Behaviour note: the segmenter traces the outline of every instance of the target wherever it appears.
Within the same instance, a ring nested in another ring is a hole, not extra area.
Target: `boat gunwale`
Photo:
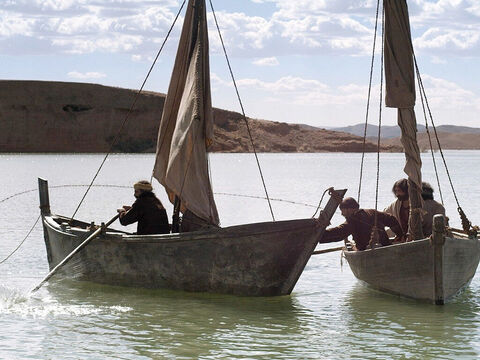
[[[212,240],[220,238],[225,239],[231,238],[235,239],[240,236],[243,238],[280,233],[286,231],[293,231],[305,229],[304,223],[312,223],[312,229],[315,225],[316,219],[308,218],[299,219],[253,223],[238,225],[222,228],[213,228],[209,230],[204,230],[191,232],[162,234],[141,235],[119,232],[106,231],[104,235],[99,235],[99,239],[113,241],[135,243],[158,243],[204,241]],[[50,214],[43,217],[44,224],[51,228],[54,231],[73,238],[77,237],[86,236],[93,231],[77,227],[72,227],[71,232],[63,230],[59,224],[54,219],[55,217],[64,218],[63,216],[58,216]],[[274,229],[260,229],[256,231],[248,233],[239,233],[234,230],[239,229],[254,225],[259,227],[263,224],[276,225],[284,225],[280,228]]]
[[[413,247],[413,244],[421,244],[426,241],[431,242],[430,237],[427,238],[406,242],[388,245],[386,246],[382,246],[372,249],[368,249],[360,251],[356,250],[344,250],[344,254],[350,256],[360,256],[369,254],[373,252],[383,251],[387,251],[390,249],[397,247]],[[480,239],[476,238],[472,238],[465,236],[454,236],[458,234],[453,234],[453,236],[446,235],[444,239],[450,239],[453,241],[480,241]]]

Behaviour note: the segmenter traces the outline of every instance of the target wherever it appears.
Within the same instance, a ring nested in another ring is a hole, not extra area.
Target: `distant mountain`
[[[93,84],[60,82],[0,80],[0,152],[104,152],[108,151],[135,97],[137,91]],[[322,129],[306,125],[289,124],[265,120],[249,119],[249,127],[258,152],[361,152],[363,148],[363,138],[348,133]],[[161,118],[165,95],[160,93],[144,92],[138,98],[136,106],[116,143],[113,152],[155,152],[159,122]],[[241,114],[220,109],[213,109],[215,141],[209,150],[219,152],[253,152],[248,132]],[[382,151],[401,152],[401,146],[382,145]],[[373,152],[378,148],[373,142],[367,141],[364,151]]]
[[[442,149],[469,150],[480,150],[480,133],[442,132],[437,132]],[[421,151],[430,151],[430,143],[426,132],[418,134],[417,138],[418,144]],[[383,145],[402,146],[399,136],[398,138],[384,139],[382,142]],[[432,144],[434,150],[438,150],[438,146],[434,136],[432,136]]]
[[[441,125],[436,127],[437,132],[457,134],[480,134],[480,128],[476,128],[463,126],[447,125]],[[352,126],[342,127],[330,128],[330,130],[346,132],[347,133],[363,137],[364,135],[364,124],[357,124]],[[399,126],[381,126],[381,138],[387,139],[399,137],[401,136],[401,132]],[[378,133],[378,126],[374,125],[368,124],[367,129],[367,137],[377,137]],[[424,125],[418,124],[418,132],[422,133],[426,132]],[[433,129],[430,125],[429,130],[433,135]]]

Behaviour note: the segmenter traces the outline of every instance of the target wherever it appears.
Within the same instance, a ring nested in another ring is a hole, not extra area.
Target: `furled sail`
[[[414,238],[418,239],[423,237],[422,226],[422,206],[421,189],[422,185],[420,152],[417,141],[417,127],[414,109],[415,101],[415,89],[413,53],[407,3],[406,0],[384,0],[385,20],[385,52],[384,56],[386,85],[386,106],[398,108],[398,124],[402,131],[401,140],[404,148],[406,159],[404,170],[408,176],[409,184],[410,212],[409,231]]]
[[[173,204],[176,195],[181,201],[182,213],[188,210],[208,223],[217,225],[219,220],[209,177],[207,148],[213,142],[213,121],[210,85],[209,52],[205,0],[189,0],[176,57],[159,129],[154,170],[154,176],[165,188]]]

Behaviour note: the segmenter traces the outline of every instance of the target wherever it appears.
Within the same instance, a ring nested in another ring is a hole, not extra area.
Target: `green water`
[[[25,244],[0,269],[0,359],[365,359],[477,359],[480,354],[480,282],[476,276],[467,290],[446,306],[435,306],[379,293],[359,284],[338,252],[312,257],[291,296],[271,298],[251,298],[161,290],[149,290],[104,286],[55,277],[53,281],[32,296],[28,293],[48,271],[41,227],[37,226]],[[271,197],[316,205],[323,190],[329,186],[348,187],[350,196],[356,196],[359,154],[260,154]],[[20,191],[35,188],[37,175],[47,178],[52,186],[64,184],[85,184],[91,179],[102,159],[102,155],[0,155],[2,174],[0,200]],[[230,155],[216,154],[211,158],[214,192],[262,196],[262,190],[254,162],[250,154]],[[23,238],[38,216],[38,193],[30,192],[0,203],[1,259],[9,254]],[[479,174],[480,152],[447,152],[447,160],[451,160],[453,177],[462,206],[473,222],[480,223],[480,212],[474,205],[480,201]],[[126,185],[142,178],[149,179],[153,160],[152,155],[114,155],[109,160],[96,183]],[[132,190],[119,188],[94,188],[79,211],[78,218],[98,222],[110,219],[117,206],[133,202]],[[222,225],[269,220],[268,204],[261,200],[216,195]],[[393,199],[390,190],[392,182],[402,176],[403,154],[383,154],[380,204],[385,205]],[[71,216],[83,193],[81,188],[51,188],[50,199],[52,211]],[[273,208],[278,219],[310,217],[315,208],[274,201]],[[373,207],[374,176],[367,176],[364,183],[363,206]],[[453,225],[459,226],[455,213],[456,206],[445,182],[444,194],[447,211]],[[424,167],[425,179],[434,184],[432,169],[426,157]],[[367,175],[376,162],[373,155],[367,158]],[[462,168],[470,168],[469,176],[458,176]],[[159,197],[166,203],[164,192],[157,188]],[[332,222],[337,224],[342,219],[337,215]]]

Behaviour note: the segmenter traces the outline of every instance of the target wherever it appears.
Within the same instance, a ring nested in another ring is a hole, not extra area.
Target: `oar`
[[[314,255],[315,255],[327,253],[341,250],[345,248],[345,246],[340,246],[342,247],[338,247],[321,250],[315,251],[311,254]]]
[[[105,225],[100,227],[96,230],[88,237],[68,255],[53,269],[49,273],[41,282],[41,283],[34,288],[31,292],[33,293],[40,289],[41,286],[46,282],[63,266],[76,254],[88,244],[92,240],[105,228],[112,224],[119,216],[119,214],[117,214],[109,221]]]

